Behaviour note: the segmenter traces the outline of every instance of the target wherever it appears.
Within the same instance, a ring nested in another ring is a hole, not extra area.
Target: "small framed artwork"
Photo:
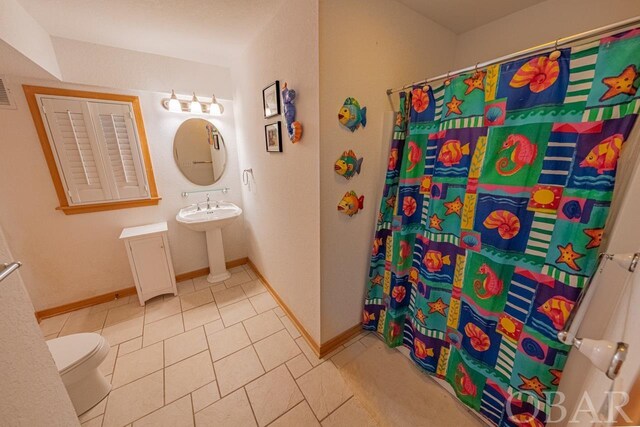
[[[267,152],[282,152],[282,146],[281,125],[280,120],[276,122],[271,124],[265,125],[265,129],[266,149]]]
[[[279,81],[277,80],[263,89],[263,99],[264,119],[269,118],[280,114],[280,88]]]

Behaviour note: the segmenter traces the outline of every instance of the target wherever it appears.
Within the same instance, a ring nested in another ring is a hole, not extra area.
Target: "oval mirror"
[[[192,183],[203,186],[211,185],[221,178],[225,170],[227,155],[224,140],[218,129],[210,122],[204,119],[192,118],[183,122],[177,131],[174,140],[174,159],[182,174]]]

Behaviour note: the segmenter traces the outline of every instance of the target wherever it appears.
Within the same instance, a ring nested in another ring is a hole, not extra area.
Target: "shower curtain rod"
[[[556,48],[567,45],[574,42],[583,40],[610,32],[620,30],[628,26],[640,23],[640,15],[636,17],[601,27],[581,33],[558,39],[554,41],[520,51],[497,58],[460,69],[412,83],[396,89],[387,89],[386,93],[389,95],[411,88],[415,85],[419,85],[453,77],[464,73],[504,62],[508,60],[518,59],[522,57],[541,52],[551,48]]]

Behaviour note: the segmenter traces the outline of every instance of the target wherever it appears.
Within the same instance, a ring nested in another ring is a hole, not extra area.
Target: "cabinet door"
[[[151,237],[132,240],[129,243],[135,265],[135,271],[137,275],[139,285],[143,296],[155,294],[168,289],[172,289],[172,284],[170,272],[165,252],[164,243],[161,235]]]

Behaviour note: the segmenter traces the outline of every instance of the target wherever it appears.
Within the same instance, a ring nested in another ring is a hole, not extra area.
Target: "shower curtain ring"
[[[445,86],[451,85],[450,84],[450,75],[451,71],[448,71],[446,74],[446,78],[444,82]]]

